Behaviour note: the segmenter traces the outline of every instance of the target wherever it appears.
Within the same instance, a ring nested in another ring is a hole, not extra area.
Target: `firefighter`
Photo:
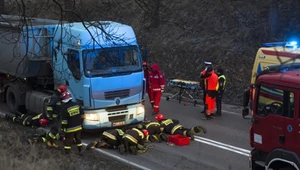
[[[59,115],[61,115],[61,127],[65,133],[65,137],[64,148],[66,154],[69,154],[71,150],[71,146],[73,142],[74,137],[75,139],[75,144],[77,144],[77,147],[80,154],[82,149],[83,143],[82,145],[81,138],[82,124],[84,116],[84,112],[81,106],[73,102],[71,94],[66,91],[61,94],[61,99],[63,103]]]
[[[138,152],[146,152],[148,147],[144,146],[146,139],[148,135],[148,131],[144,129],[142,130],[140,130],[136,128],[131,128],[133,129],[128,129],[123,136],[121,141],[121,145],[118,147],[120,154],[124,154],[126,152],[131,153],[135,155],[137,155]]]
[[[218,75],[218,86],[216,100],[217,110],[215,114],[215,116],[221,116],[222,112],[221,114],[222,102],[221,104],[223,95],[226,85],[226,78],[224,74],[223,69],[220,68],[216,70],[216,74]]]
[[[159,142],[163,141],[167,142],[167,137],[163,132],[161,129],[161,127],[160,123],[153,121],[155,122],[142,122],[141,124],[137,125],[137,129],[141,129],[140,130],[146,129],[148,132],[149,133],[147,139],[146,137],[146,141],[155,142]]]
[[[103,132],[100,138],[100,141],[96,141],[92,142],[91,143],[87,145],[86,149],[89,150],[91,148],[110,148],[108,149],[118,148],[121,143],[121,140],[124,134],[124,131],[121,129],[111,129]]]
[[[39,127],[44,127],[48,126],[49,121],[48,120],[44,114],[39,114],[35,115],[29,114],[24,114],[14,115],[6,114],[5,117],[8,120],[12,121],[12,122],[20,124],[26,126],[31,126],[32,128]]]
[[[205,98],[206,105],[206,111],[205,116],[201,119],[205,120],[209,120],[213,118],[212,115],[214,114],[216,98],[218,86],[218,77],[215,73],[211,65],[201,72],[201,78],[206,80],[206,88],[207,86],[206,93],[206,100]]]
[[[180,124],[179,120],[173,119],[166,119],[163,114],[157,114],[155,118],[160,124],[162,129],[165,133],[170,134],[168,135],[178,134],[189,137],[192,139],[190,140],[194,140],[194,134],[202,132],[206,134],[207,132],[206,128],[205,128],[202,126],[196,126],[189,129],[184,127]]]
[[[40,134],[36,134],[31,137],[27,139],[28,143],[31,144],[39,142],[43,142],[44,143],[50,148],[58,148],[59,146],[57,142],[58,140],[62,140],[63,138],[59,136],[59,134],[57,130],[57,128],[52,128],[47,132],[45,132]]]
[[[151,68],[149,68],[147,62],[143,62],[143,65],[142,63],[144,70],[144,76],[146,83],[146,92],[148,95],[150,103],[152,100],[151,96],[152,96],[150,85],[149,80],[149,76],[151,73]],[[153,107],[153,103],[151,103],[152,109]]]
[[[153,114],[157,114],[159,113],[159,109],[161,97],[163,92],[164,92],[165,84],[165,78],[163,74],[159,69],[159,68],[158,64],[153,64],[151,67],[152,72],[151,73],[149,76],[149,80],[151,89],[151,95],[152,93],[151,99],[151,103],[153,106]]]
[[[201,79],[200,84],[200,86],[202,90],[203,94],[203,98],[202,98],[204,107],[203,111],[200,112],[202,113],[206,113],[206,108],[207,106],[205,101],[206,99],[206,88],[207,88],[206,86],[207,84],[205,79]],[[205,70],[208,66],[210,66],[213,64],[210,62],[206,61],[204,62],[205,66]],[[201,74],[203,72],[202,70]]]

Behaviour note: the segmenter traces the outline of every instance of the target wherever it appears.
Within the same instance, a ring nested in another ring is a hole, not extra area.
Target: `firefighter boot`
[[[137,150],[136,146],[130,146],[129,148],[131,153],[134,155],[137,155]]]
[[[121,145],[119,145],[118,149],[120,154],[123,155],[125,152],[125,147],[122,143]]]
[[[201,119],[204,120],[211,120],[212,119],[211,115],[205,114],[205,116]]]
[[[188,130],[184,133],[187,135],[184,135],[190,137],[191,140],[194,141],[195,136],[194,138],[195,133],[191,130]]]
[[[162,132],[159,136],[162,142],[163,141],[168,142],[168,138],[166,134],[163,133]]]
[[[82,146],[77,146],[77,148],[80,155],[82,152]]]
[[[86,150],[90,150],[91,148],[95,148],[95,147],[98,143],[99,142],[95,141],[90,143],[86,146]]]
[[[154,142],[160,142],[160,139],[155,135],[149,135],[148,138],[149,136],[149,141]]]
[[[207,132],[207,131],[205,127],[201,126],[196,126],[192,128],[191,127],[191,131],[194,133],[198,133],[203,132],[205,135]]]

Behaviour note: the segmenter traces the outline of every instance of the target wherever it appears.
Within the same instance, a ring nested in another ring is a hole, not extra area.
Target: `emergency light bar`
[[[298,47],[298,43],[295,41],[292,41],[288,42],[279,42],[263,43],[260,45],[263,47],[278,47],[280,46],[288,48],[296,48]]]
[[[281,73],[294,70],[300,70],[300,63],[289,63],[287,64],[271,65],[266,67],[266,69],[270,72],[283,72]]]

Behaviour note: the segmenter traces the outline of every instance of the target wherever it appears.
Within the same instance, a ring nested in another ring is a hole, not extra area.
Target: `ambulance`
[[[265,71],[276,68],[278,68],[275,66],[289,64],[293,63],[300,62],[300,49],[299,45],[296,41],[292,41],[290,42],[283,42],[263,43],[261,46],[258,50],[255,58],[252,71],[251,78],[250,88],[244,91],[243,100],[243,116],[245,119],[244,115],[249,115],[249,113],[252,109],[252,105],[254,90],[254,84],[257,78],[257,76]],[[264,89],[267,94],[271,95],[282,95],[277,92],[271,89]]]

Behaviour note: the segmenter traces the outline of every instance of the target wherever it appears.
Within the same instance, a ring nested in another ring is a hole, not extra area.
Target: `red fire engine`
[[[258,170],[263,169],[267,170],[271,169],[276,170],[300,170],[300,63],[291,63],[287,64],[275,65],[270,66],[265,70],[258,74],[256,78],[255,83],[251,86],[253,94],[244,97],[250,97],[252,101],[252,124],[250,130],[250,144],[253,149],[250,155],[250,165],[253,170]],[[249,114],[249,109],[245,108],[242,113],[244,117]]]

